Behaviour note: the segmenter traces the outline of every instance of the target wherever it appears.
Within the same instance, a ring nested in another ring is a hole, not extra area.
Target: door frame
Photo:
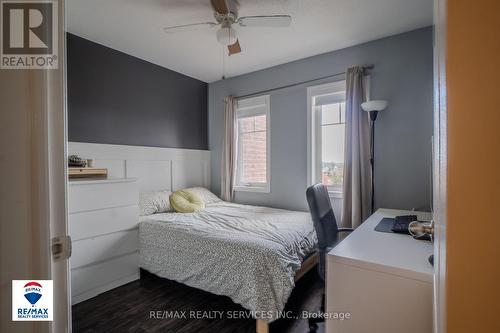
[[[433,147],[433,217],[435,225],[434,256],[434,293],[433,308],[434,316],[433,331],[436,333],[446,333],[446,223],[447,172],[447,104],[446,71],[446,0],[434,0],[434,124]]]
[[[58,0],[58,39],[59,51],[58,58],[59,68],[55,70],[47,70],[45,85],[46,93],[47,135],[46,139],[47,145],[48,177],[47,188],[49,200],[49,219],[50,241],[57,237],[64,239],[69,235],[67,221],[67,132],[66,65],[66,23],[65,0]],[[72,332],[71,307],[71,294],[69,260],[63,255],[61,259],[55,260],[52,254],[49,260],[52,280],[54,285],[53,297],[54,301],[54,315],[51,330],[53,332]],[[71,244],[64,243],[64,252],[70,251]]]

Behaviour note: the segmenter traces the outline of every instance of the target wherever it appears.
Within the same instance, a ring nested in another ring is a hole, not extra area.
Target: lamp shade
[[[367,112],[377,111],[381,111],[387,108],[388,102],[383,100],[371,100],[373,101],[368,101],[361,104],[362,109]]]

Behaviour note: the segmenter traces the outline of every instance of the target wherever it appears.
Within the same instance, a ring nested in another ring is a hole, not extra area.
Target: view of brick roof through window
[[[239,134],[238,138],[239,144],[239,154],[241,158],[240,165],[240,181],[244,183],[266,183],[267,179],[266,170],[266,152],[267,148],[266,139],[266,115],[260,115],[248,117],[238,119],[238,130]]]

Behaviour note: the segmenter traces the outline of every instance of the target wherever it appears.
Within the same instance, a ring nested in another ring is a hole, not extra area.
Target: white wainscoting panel
[[[107,168],[108,170],[108,177],[111,178],[124,178],[126,177],[125,172],[125,164],[123,160],[119,159],[95,159],[95,167],[103,168]]]
[[[87,159],[92,158],[96,160],[96,166],[108,168],[109,178],[117,177],[136,178],[140,191],[167,190],[175,190],[187,187],[196,186],[210,187],[210,151],[202,150],[135,146],[69,142],[68,147],[69,155],[75,154]]]
[[[176,176],[172,180],[172,189],[173,191],[184,188],[198,186],[203,186],[208,188],[210,186],[209,181],[209,170],[208,161],[199,159],[191,158],[186,159],[173,161],[172,164],[172,174]]]
[[[138,179],[139,189],[140,192],[144,191],[163,190],[171,190],[172,184],[172,170],[171,166],[172,162],[170,160],[162,161],[138,160],[132,160],[130,159],[125,161],[126,169],[126,173],[127,177]]]

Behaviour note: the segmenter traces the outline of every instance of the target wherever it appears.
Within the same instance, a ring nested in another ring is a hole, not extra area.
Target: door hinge
[[[69,259],[71,256],[72,248],[72,244],[71,237],[69,236],[64,236],[60,237],[53,237],[52,240],[51,248],[53,260],[56,261]]]

